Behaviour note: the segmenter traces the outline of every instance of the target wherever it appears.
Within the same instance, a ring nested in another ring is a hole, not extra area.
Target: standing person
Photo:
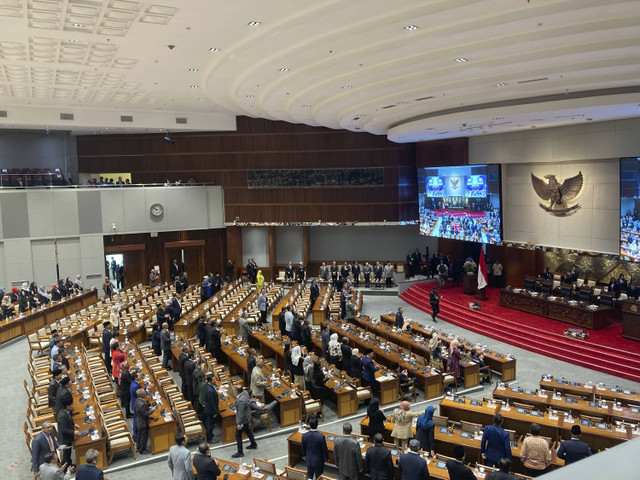
[[[400,454],[398,462],[398,468],[401,473],[401,480],[428,480],[430,477],[426,461],[418,454],[420,442],[413,438],[409,443],[409,452],[405,454]]]
[[[184,394],[185,398],[193,404],[194,397],[193,386],[193,376],[195,369],[196,365],[193,359],[195,355],[193,351],[189,351],[187,354],[187,358],[184,363],[185,380],[185,384],[186,388]]]
[[[210,449],[208,444],[203,442],[199,444],[198,449],[193,458],[193,465],[197,472],[197,480],[216,480],[221,473],[218,460],[211,457]]]
[[[394,268],[392,264],[389,262],[387,262],[384,267],[383,271],[383,275],[385,279],[385,283],[387,288],[391,288],[393,285]]]
[[[565,466],[585,458],[592,455],[592,453],[588,444],[580,440],[581,434],[581,427],[578,425],[573,425],[571,429],[571,439],[562,442],[557,452],[557,458],[565,460]]]
[[[356,314],[356,310],[354,305],[352,301],[352,296],[347,294],[345,305],[345,313],[344,318],[347,322],[352,324],[357,325],[355,321]]]
[[[450,349],[449,356],[447,363],[447,372],[455,376],[457,382],[460,377],[460,365],[461,355],[459,349],[459,344],[458,340],[453,340],[450,345]]]
[[[208,443],[217,443],[217,441],[213,439],[213,425],[215,417],[219,414],[219,397],[213,373],[208,373],[206,378],[207,382],[205,386],[205,400],[204,411],[205,421],[206,439]]]
[[[395,316],[395,319],[394,326],[399,329],[402,329],[404,325],[404,321],[403,310],[400,306]]]
[[[189,348],[191,348],[187,345],[184,345],[182,348],[178,358],[179,364],[179,375],[181,379],[181,391],[185,396],[187,391],[186,375],[184,369],[184,364],[188,358]]]
[[[311,334],[311,330],[309,325],[309,321],[301,318],[300,328],[301,344],[304,347],[309,351],[313,351],[313,346]]]
[[[181,272],[181,268],[179,267],[178,262],[175,258],[173,262],[170,267],[170,279],[174,279],[178,278]]]
[[[412,428],[413,418],[419,416],[420,412],[412,412],[410,409],[411,405],[408,401],[404,400],[399,405],[393,412],[392,419],[394,426],[391,435],[395,444],[405,450],[408,442],[413,437]]]
[[[351,363],[349,369],[347,369],[348,374],[355,379],[362,380],[362,361],[360,357],[358,348],[353,348],[351,354],[352,352],[351,359]]]
[[[433,361],[437,361],[441,362],[442,358],[441,357],[441,343],[437,332],[433,331],[430,338],[429,342],[429,346],[430,356]]]
[[[58,455],[54,452],[47,452],[44,457],[44,463],[40,465],[38,480],[69,480],[71,474],[74,470],[74,467],[63,463],[62,469],[58,468]]]
[[[454,447],[453,454],[455,460],[450,459],[446,461],[446,466],[450,480],[477,480],[477,477],[473,473],[471,469],[465,465],[465,448],[461,445],[457,445]]]
[[[530,426],[530,435],[526,437],[522,445],[521,452],[521,458],[524,468],[524,474],[533,477],[537,477],[545,473],[551,461],[551,451],[546,440],[540,437],[540,425],[533,422]]]
[[[138,381],[139,377],[138,371],[134,370],[130,372],[132,380],[129,388],[130,394],[130,409],[133,413],[133,439],[136,440],[138,434],[135,413],[135,401],[137,398],[137,391],[142,387]]]
[[[337,265],[335,261],[331,264],[330,270],[332,281],[332,285],[335,287],[333,288],[337,287],[338,281],[338,276],[339,270]]]
[[[53,430],[53,424],[49,419],[41,423],[41,432],[34,437],[31,444],[32,462],[32,467],[35,474],[37,475],[40,469],[40,465],[45,464],[45,455],[48,453],[53,453],[55,454],[59,445]]]
[[[57,390],[59,389],[60,385],[60,381],[62,377],[62,369],[56,369],[52,371],[52,377],[50,383],[48,387],[48,407],[55,407],[55,402]]]
[[[258,446],[256,442],[252,431],[250,427],[251,421],[251,406],[250,408],[251,399],[248,391],[243,389],[242,387],[236,387],[236,429],[235,436],[237,447],[237,452],[232,455],[232,458],[239,458],[244,456],[242,434],[245,433],[249,439],[250,444],[246,449],[257,449]]]
[[[187,435],[183,433],[178,433],[175,437],[176,445],[171,447],[168,456],[168,465],[171,471],[173,480],[195,480],[195,475],[193,469],[191,458],[191,454],[188,448],[186,447],[188,439]]]
[[[331,364],[339,368],[340,366],[341,346],[338,340],[338,333],[334,333],[330,335],[330,340],[328,346],[328,354],[327,361]]]
[[[116,289],[115,285],[113,283],[107,275],[103,284],[103,288],[104,296],[110,298],[108,299],[112,299],[112,296]],[[58,300],[61,298],[55,298],[55,296],[53,290],[52,291],[52,299],[54,300]],[[58,291],[59,289],[55,285],[57,284],[53,284],[54,286],[54,290]]]
[[[372,398],[367,408],[367,416],[369,420],[369,433],[370,441],[375,441],[375,435],[379,433],[384,436],[385,430],[385,424],[386,418],[382,409],[380,409],[380,399],[376,397]]]
[[[75,480],[104,480],[103,472],[97,467],[97,463],[101,453],[94,449],[89,449],[86,453],[85,458],[86,464],[80,465],[77,469]]]
[[[146,400],[146,392],[143,388],[139,388],[136,393],[135,408],[136,424],[138,432],[136,443],[137,450],[139,454],[145,454],[150,453],[147,449],[147,444],[149,429],[149,418],[153,409]]]
[[[373,362],[374,353],[372,349],[369,350],[362,360],[363,378],[365,385],[371,387],[372,392],[377,391],[377,387],[375,379],[375,372],[379,370],[379,367],[375,365],[374,360]]]
[[[126,414],[126,418],[132,418],[133,414],[130,408],[131,401],[130,392],[130,388],[132,381],[129,364],[126,361],[121,364],[120,387],[120,391],[121,405],[125,410]]]
[[[434,285],[430,294],[430,303],[432,310],[432,318],[433,322],[437,322],[436,316],[439,314],[440,309],[439,304],[440,306],[440,300],[442,297],[438,295],[437,289]]]
[[[264,276],[262,272],[262,270],[258,270],[256,276],[256,286],[258,291],[260,291],[263,289],[264,281]]]
[[[238,321],[238,330],[237,337],[241,340],[246,343],[248,341],[249,333],[249,327],[248,318],[246,310],[240,314]]]
[[[207,341],[207,337],[206,328],[210,318],[210,314],[207,312],[207,316],[201,315],[198,320],[197,327],[197,336],[199,343],[200,347],[205,347]]]
[[[267,382],[264,373],[262,369],[264,362],[263,358],[258,358],[255,365],[252,369],[250,373],[250,382],[251,390],[255,398],[259,399],[263,403],[265,402],[265,398],[264,391],[267,386]]]
[[[284,317],[285,323],[285,327],[286,335],[290,338],[292,338],[292,334],[294,317],[290,305],[287,305]]]
[[[329,327],[329,324],[325,324],[322,328],[321,335],[321,354],[323,359],[328,359],[328,351],[331,335]]]
[[[65,399],[63,402],[63,407],[58,413],[56,417],[59,437],[60,449],[63,451],[61,461],[64,464],[71,465],[71,455],[73,442],[75,438],[80,436],[80,432],[76,428],[73,420],[71,416],[73,401],[72,399]]]
[[[365,455],[364,466],[364,471],[369,474],[372,480],[393,480],[395,472],[391,451],[383,445],[384,436],[380,433],[376,433],[374,436],[374,445],[368,448]]]
[[[113,336],[112,329],[112,325],[110,321],[106,321],[102,324],[104,328],[102,334],[102,352],[104,356],[105,362],[108,371],[110,376],[112,373],[112,364],[110,348],[110,343]]]
[[[294,267],[292,266],[292,262],[288,262],[288,263],[285,269],[285,280],[289,281],[293,281],[294,277]]]
[[[172,320],[173,325],[177,324],[180,320],[182,312],[182,308],[181,303],[175,291],[171,300],[171,313],[170,313]]]
[[[504,268],[499,259],[497,259],[494,263],[492,268],[493,276],[494,287],[501,288],[503,284],[503,268]]]
[[[302,262],[300,262],[297,271],[300,283],[305,283],[306,277],[306,269]]]
[[[152,268],[149,275],[149,286],[152,288],[158,286],[160,282],[158,273],[155,268]]]
[[[218,359],[220,354],[221,348],[221,343],[222,333],[220,329],[221,323],[222,322],[212,319],[210,323],[207,327],[207,346],[208,350],[214,358]]]
[[[309,421],[309,426],[310,430],[302,435],[302,457],[304,457],[307,465],[307,478],[311,480],[319,478],[323,474],[325,463],[329,458],[327,445],[325,436],[317,431],[318,424],[318,420],[316,416],[312,415]]]
[[[383,268],[380,262],[376,262],[376,263],[373,267],[373,271],[374,279],[376,282],[380,282],[382,278],[383,270]]]
[[[368,263],[370,262],[366,262],[362,269],[363,277],[364,275],[365,288],[370,288],[370,284],[372,271],[372,266]]]
[[[303,361],[304,359],[301,348],[298,344],[291,349],[292,370],[294,375],[294,382],[300,385],[300,387],[303,391],[307,389],[306,388],[304,373],[304,366]]]
[[[363,461],[359,443],[357,439],[352,436],[352,425],[347,422],[343,424],[343,436],[336,439],[334,445],[334,451],[335,463],[339,470],[339,480],[357,480],[361,471],[363,470]]]
[[[162,323],[161,338],[161,344],[163,356],[163,365],[165,369],[169,370],[169,363],[171,359],[171,335],[169,329],[168,323]]]
[[[260,292],[258,297],[257,302],[258,309],[260,313],[260,318],[259,323],[261,327],[268,323],[267,318],[268,303],[267,302],[266,289],[261,287]],[[261,272],[258,273],[261,275]]]
[[[356,287],[359,287],[360,278],[361,268],[360,264],[356,261],[355,261],[351,269],[352,274]]]
[[[234,279],[234,275],[235,263],[230,259],[226,262],[225,267],[226,279],[227,283],[231,283]]]
[[[428,406],[423,414],[418,417],[416,428],[416,437],[421,446],[421,450],[429,452],[431,457],[435,459],[434,421],[433,423],[433,417],[435,410],[433,406]]]
[[[486,478],[489,480],[517,480],[517,477],[509,473],[511,466],[511,460],[508,458],[501,458],[497,464],[499,470],[490,472]]]
[[[310,287],[310,305],[309,310],[312,310],[318,297],[319,297],[320,290],[317,279],[314,279]]]
[[[121,364],[127,359],[127,354],[121,349],[118,341],[116,341],[111,343],[111,354],[113,362],[113,377],[116,384],[120,385],[120,380]]]
[[[481,442],[481,454],[487,465],[492,467],[496,467],[502,458],[506,458],[510,461],[512,456],[509,435],[502,427],[503,419],[502,414],[494,414],[494,425],[485,426],[483,430],[483,434]]]
[[[350,371],[352,358],[352,350],[349,344],[349,340],[347,337],[343,337],[341,347],[340,345],[342,361],[341,370],[348,372]]]
[[[448,268],[447,266],[442,259],[441,259],[439,264],[437,268],[439,284],[440,288],[444,289],[448,275]]]

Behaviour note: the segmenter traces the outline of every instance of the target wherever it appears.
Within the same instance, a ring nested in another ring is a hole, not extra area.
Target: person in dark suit
[[[430,477],[426,461],[418,453],[420,444],[418,440],[412,438],[409,443],[409,453],[399,455],[398,468],[401,473],[401,480],[428,480]]]
[[[298,278],[300,282],[301,283],[305,283],[306,277],[306,268],[303,264],[303,262],[300,262],[298,268],[297,267]]]
[[[357,480],[363,468],[363,462],[359,443],[357,439],[352,436],[352,425],[348,422],[343,424],[343,436],[336,439],[334,445],[334,451],[335,463],[339,470],[339,480]]]
[[[329,329],[329,324],[325,324],[324,328],[322,329],[321,336],[321,350],[322,358],[327,359],[328,353],[328,347],[331,335]]]
[[[439,304],[441,297],[438,293],[437,289],[434,285],[430,294],[430,303],[432,310],[432,318],[433,322],[437,322],[436,317],[439,313],[440,309]]]
[[[376,433],[374,436],[374,445],[368,448],[365,455],[364,466],[364,471],[369,474],[372,480],[393,480],[395,472],[391,451],[383,445],[384,436],[380,433]]]
[[[359,287],[359,280],[360,278],[361,268],[360,264],[356,261],[352,266],[351,269],[354,281],[356,287]]]
[[[88,449],[85,456],[86,464],[80,465],[77,470],[75,480],[104,480],[103,472],[97,467],[97,462],[99,458],[100,454],[97,450],[93,449]]]
[[[205,386],[205,399],[204,414],[205,420],[206,440],[210,443],[218,443],[213,438],[213,425],[215,417],[219,414],[219,397],[216,386],[214,376],[212,373],[208,373],[206,379],[207,382]]]
[[[317,279],[314,279],[310,288],[310,305],[309,310],[313,309],[313,307],[316,301],[319,296],[320,290]]]
[[[362,379],[362,363],[361,359],[359,355],[359,349],[355,348],[351,352],[352,354],[351,359],[350,370],[346,370],[351,377],[356,378],[360,380]]]
[[[237,452],[230,457],[235,458],[239,458],[244,456],[243,449],[243,441],[242,436],[245,432],[251,444],[246,449],[257,449],[258,446],[255,440],[253,433],[250,428],[251,420],[251,400],[249,391],[243,389],[243,387],[236,387],[236,429],[235,436],[237,447]]]
[[[197,480],[216,480],[221,473],[218,460],[213,458],[211,458],[209,445],[203,442],[198,445],[198,450],[193,457],[192,463],[197,472]]]
[[[341,348],[342,360],[342,370],[348,372],[351,367],[352,355],[352,351],[349,345],[349,340],[346,336],[342,340]]]
[[[314,415],[309,420],[310,431],[302,434],[302,455],[305,459],[307,466],[307,478],[312,480],[319,477],[323,474],[325,463],[329,458],[326,440],[323,434],[317,431],[318,423],[318,418]]]
[[[568,465],[582,459],[592,455],[591,451],[588,444],[580,440],[581,432],[581,427],[578,425],[573,425],[571,429],[571,439],[562,442],[557,452],[557,457],[564,460],[566,465]]]
[[[375,379],[375,372],[380,369],[375,364],[373,360],[374,352],[370,348],[366,355],[362,358],[363,380],[365,382],[365,386],[371,387],[372,393],[377,390],[377,387]]]
[[[182,310],[181,302],[180,302],[176,294],[174,293],[171,302],[171,313],[170,313],[172,320],[172,324],[174,325],[180,321]]]
[[[137,398],[137,392],[141,387],[140,381],[139,374],[135,369],[130,372],[131,379],[131,383],[129,387],[130,393],[130,411],[134,412],[133,423],[133,435],[134,441],[137,437],[138,433],[137,429],[137,425],[135,415],[135,402]]]
[[[64,445],[69,448],[64,448],[63,451],[61,461],[64,464],[71,465],[71,452],[74,438],[79,436],[80,432],[75,427],[74,422],[71,416],[73,401],[72,399],[65,399],[62,403],[63,408],[58,413],[56,418],[57,422],[60,446]]]
[[[207,327],[207,347],[209,351],[213,356],[219,360],[218,356],[221,350],[221,339],[222,333],[220,330],[220,324],[216,320],[212,320],[210,324]]]
[[[193,382],[193,376],[195,369],[196,365],[193,360],[195,352],[191,351],[187,354],[188,358],[184,363],[185,378],[186,386],[185,398],[189,401],[193,403],[194,399]]]
[[[70,381],[69,377],[63,377],[60,382],[60,386],[56,392],[55,403],[55,415],[57,419],[58,412],[64,408],[64,403],[66,403],[73,400],[71,393],[69,389],[71,381]]]
[[[149,429],[149,418],[153,410],[153,409],[145,399],[146,395],[145,389],[141,388],[136,391],[137,397],[135,401],[135,416],[138,433],[136,441],[136,446],[139,454],[151,453],[147,450],[147,444]]]
[[[448,471],[450,480],[477,480],[477,477],[473,473],[471,469],[465,465],[465,451],[463,445],[456,445],[453,452],[455,460],[446,460],[446,467]]]
[[[230,259],[226,262],[225,266],[226,280],[229,284],[233,281],[234,275],[235,263]]]
[[[102,334],[102,352],[104,356],[106,366],[110,376],[113,370],[110,349],[110,342],[113,337],[112,331],[113,327],[110,321],[106,321],[102,324],[104,328]]]
[[[174,279],[179,278],[180,272],[181,274],[181,269],[178,264],[178,260],[174,260],[170,268],[170,279]]]
[[[197,336],[200,346],[203,347],[207,344],[207,335],[206,331],[207,323],[207,319],[204,315],[200,316],[197,325]]]
[[[56,394],[60,386],[60,381],[62,377],[62,369],[55,369],[52,373],[52,378],[48,387],[48,407],[55,407]]]
[[[339,269],[335,261],[331,264],[330,271],[332,280],[332,284],[335,288],[337,285]]]
[[[494,425],[486,426],[483,430],[483,434],[481,442],[481,454],[487,465],[495,467],[502,458],[506,458],[510,461],[512,456],[510,442],[508,433],[502,427],[503,418],[501,414],[494,414]]]
[[[165,369],[169,370],[169,364],[171,360],[171,336],[168,323],[164,322],[162,325],[161,336],[161,344],[163,356],[163,365]]]
[[[294,267],[293,267],[291,262],[289,262],[285,269],[285,279],[288,281],[293,281],[294,277]]]
[[[189,346],[183,346],[178,358],[179,362],[179,375],[181,379],[181,391],[185,396],[187,389],[186,380],[184,368],[184,364],[188,358]]]
[[[490,472],[487,477],[487,480],[518,480],[515,476],[509,473],[511,466],[511,460],[508,458],[501,458],[497,464],[499,470],[497,471]]]
[[[32,466],[35,474],[39,473],[39,468],[44,462],[44,458],[45,454],[51,452],[55,453],[59,445],[53,430],[53,424],[49,419],[41,423],[41,432],[33,438],[31,446],[32,460]]]
[[[395,321],[394,326],[397,328],[402,329],[404,325],[404,321],[403,310],[402,308],[398,308],[398,310],[395,316]]]

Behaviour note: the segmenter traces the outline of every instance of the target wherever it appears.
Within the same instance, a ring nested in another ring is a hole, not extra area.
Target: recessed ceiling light
[[[496,84],[496,86],[501,87],[507,86],[506,85],[506,84],[502,82],[500,82]]]
[[[304,104],[303,107],[304,108],[309,108],[312,106],[308,104]]]
[[[346,85],[341,88],[345,89],[350,89],[353,87],[350,85]]]
[[[456,62],[461,63],[467,62],[468,60],[467,58],[461,57],[456,59]]]
[[[220,48],[216,47],[212,47],[208,50],[211,52],[219,52],[220,50]]]
[[[78,23],[74,23],[73,26],[76,27],[85,27],[85,25],[83,24]]]
[[[198,68],[189,68],[189,70],[188,68],[189,72],[197,72],[198,70]]]
[[[415,25],[408,25],[403,28],[406,30],[413,31],[418,29],[419,27]]]
[[[255,96],[256,95],[250,94],[246,96],[248,97],[246,98],[254,98]]]
[[[400,101],[402,102],[398,102],[398,104],[407,104],[407,102],[405,101]]]
[[[79,107],[82,105],[78,104],[74,104],[75,107]]]
[[[286,72],[290,69],[289,68],[283,67],[284,68],[280,68],[279,71],[282,72]]]
[[[195,89],[200,87],[197,85],[190,85],[192,86],[190,87]]]
[[[203,101],[206,100],[206,97],[199,97],[199,99]]]
[[[248,24],[248,26],[257,26],[261,24],[261,22],[257,21],[250,21]]]
[[[76,43],[79,41],[75,39],[70,39],[69,42]]]

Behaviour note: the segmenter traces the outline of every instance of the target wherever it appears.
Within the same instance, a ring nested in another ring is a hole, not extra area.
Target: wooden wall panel
[[[133,183],[164,183],[166,179],[186,181],[192,175],[197,181],[222,185],[225,190],[225,213],[227,220],[238,216],[243,221],[381,221],[415,220],[417,216],[417,195],[415,183],[415,149],[413,144],[396,144],[381,136],[256,119],[239,116],[237,132],[207,132],[171,133],[176,144],[170,145],[162,140],[163,134],[157,134],[78,137],[79,171],[83,173],[132,172]],[[364,187],[291,189],[285,188],[247,189],[247,169],[354,168],[361,167],[383,167],[385,174],[384,185]]]
[[[468,137],[463,137],[425,142],[421,142],[415,145],[416,154],[416,167],[421,168],[439,166],[464,165],[468,164]]]

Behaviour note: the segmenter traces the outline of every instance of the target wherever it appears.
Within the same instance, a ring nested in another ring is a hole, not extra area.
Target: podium
[[[466,295],[476,295],[478,286],[477,279],[477,273],[471,274],[470,275],[465,273],[463,276],[463,293]]]
[[[623,326],[622,333],[622,337],[630,339],[640,341],[640,302],[632,300],[624,300],[622,303],[622,322]]]

